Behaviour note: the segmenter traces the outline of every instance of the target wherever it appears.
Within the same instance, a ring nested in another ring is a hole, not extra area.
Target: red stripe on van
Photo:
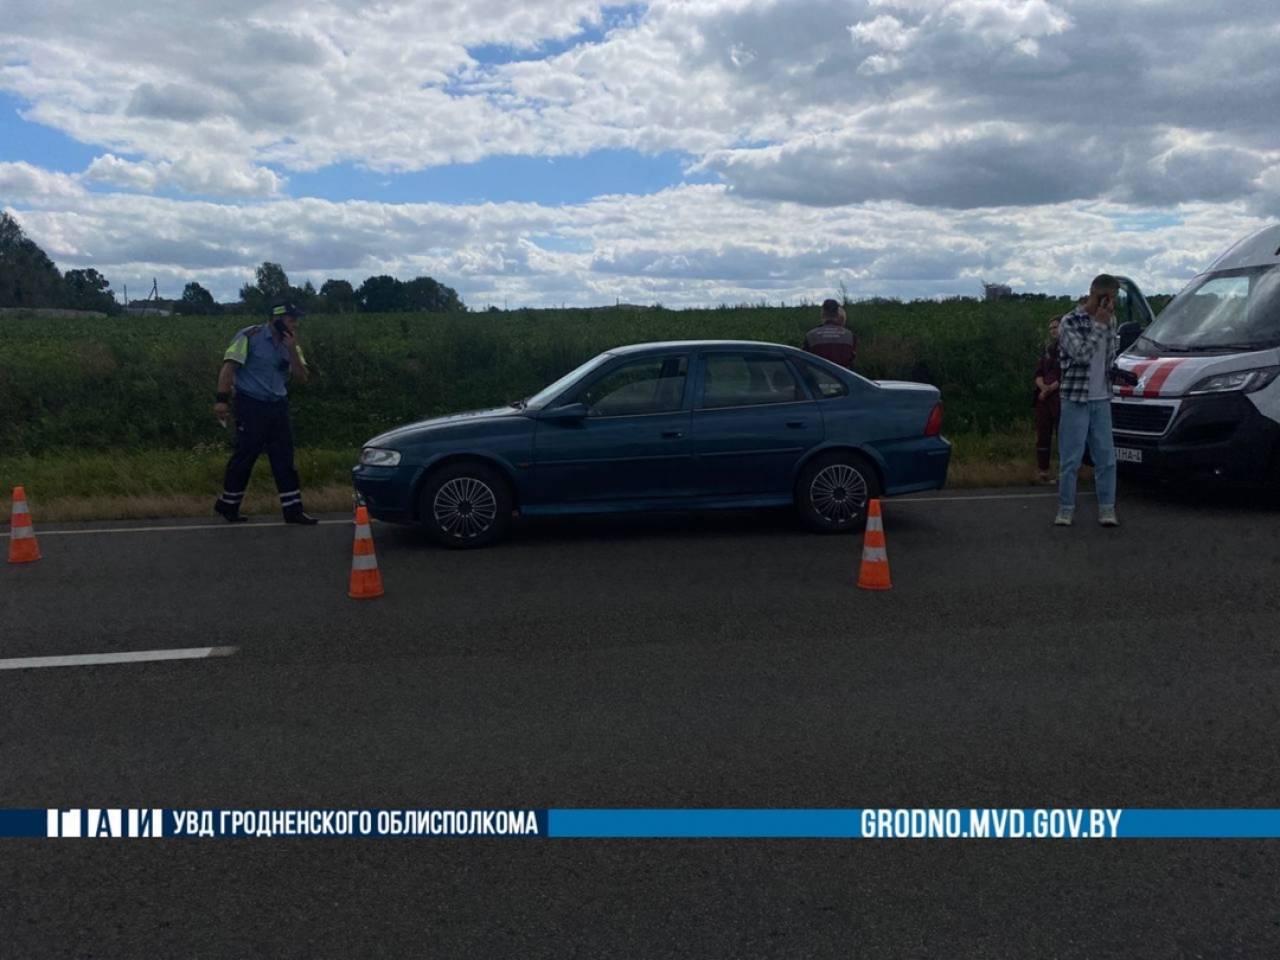
[[[1177,366],[1184,362],[1183,358],[1163,361],[1151,376],[1143,391],[1142,396],[1147,397],[1159,397],[1160,389]]]
[[[1132,369],[1131,372],[1140,379],[1148,368],[1159,361],[1151,360],[1136,363]],[[1125,396],[1134,396],[1134,387],[1129,385],[1121,385],[1118,395]]]

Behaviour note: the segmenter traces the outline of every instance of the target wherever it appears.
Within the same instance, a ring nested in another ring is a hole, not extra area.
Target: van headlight
[[[371,447],[367,447],[362,450],[359,461],[361,465],[387,467],[393,467],[399,465],[401,458],[400,452],[393,450]]]
[[[1256,391],[1270,384],[1280,373],[1280,365],[1266,367],[1208,376],[1197,382],[1187,391],[1188,395],[1239,391],[1247,393]]]

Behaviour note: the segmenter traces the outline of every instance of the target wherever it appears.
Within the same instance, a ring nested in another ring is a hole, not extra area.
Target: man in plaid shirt
[[[1059,425],[1059,508],[1053,523],[1064,526],[1072,525],[1076,498],[1077,477],[1087,444],[1093,462],[1099,521],[1103,526],[1118,526],[1115,507],[1116,491],[1116,461],[1111,418],[1111,373],[1115,358],[1114,313],[1119,284],[1113,276],[1102,273],[1092,281],[1088,298],[1060,320],[1059,346],[1062,374],[1060,383],[1061,409]]]

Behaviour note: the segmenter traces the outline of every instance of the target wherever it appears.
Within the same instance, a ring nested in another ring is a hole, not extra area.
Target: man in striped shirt
[[[1114,313],[1120,283],[1111,275],[1101,274],[1092,281],[1088,298],[1060,320],[1059,351],[1062,368],[1059,431],[1059,508],[1053,523],[1064,526],[1072,525],[1076,498],[1077,476],[1087,446],[1093,463],[1099,523],[1104,526],[1119,526],[1116,514],[1116,461],[1111,418],[1111,373],[1115,358]]]

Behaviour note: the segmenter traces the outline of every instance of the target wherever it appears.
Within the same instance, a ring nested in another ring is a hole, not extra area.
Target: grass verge
[[[0,456],[0,490],[5,496],[15,486],[24,485],[36,522],[170,518],[208,515],[221,486],[228,451],[222,445],[212,444],[187,450],[124,451],[107,453],[63,452],[46,456]],[[948,488],[1016,486],[1035,483],[1034,439],[1029,427],[1021,426],[1003,433],[951,437],[954,447],[948,478]],[[350,471],[358,452],[354,449],[308,449],[296,453],[306,508],[313,512],[346,511],[352,507]],[[243,506],[247,515],[273,515],[279,511],[276,493],[265,456],[258,462]]]
[[[0,489],[6,496],[13,486],[23,484],[36,522],[212,516],[211,507],[221,488],[228,450],[219,444],[184,450],[123,451],[106,453],[61,452],[47,456],[0,457]],[[357,450],[304,449],[296,452],[306,509],[313,511],[349,510],[352,504],[349,472],[357,457]],[[277,495],[265,456],[261,457],[246,494],[244,512],[267,516],[279,512]]]

